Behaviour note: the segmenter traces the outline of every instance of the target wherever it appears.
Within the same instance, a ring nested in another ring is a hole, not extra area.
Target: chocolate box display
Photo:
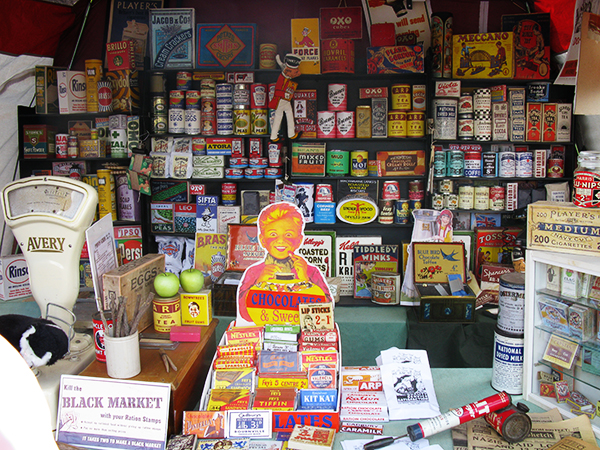
[[[257,29],[255,24],[246,23],[236,24],[215,23],[211,24],[197,24],[197,51],[196,68],[209,69],[254,68],[255,62]]]
[[[419,317],[419,322],[475,322],[475,308],[476,296],[472,290],[466,283],[465,257],[464,242],[447,243],[413,242],[414,274],[415,285],[420,298]],[[458,295],[452,295],[450,284],[448,279],[449,275],[460,275],[459,287],[462,287],[462,292]]]

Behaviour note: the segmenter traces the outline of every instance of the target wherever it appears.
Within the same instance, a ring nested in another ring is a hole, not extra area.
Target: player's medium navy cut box
[[[208,69],[241,68],[254,68],[256,51],[256,24],[245,23],[239,24],[233,24],[218,23],[214,24],[197,24],[197,53],[196,68]]]

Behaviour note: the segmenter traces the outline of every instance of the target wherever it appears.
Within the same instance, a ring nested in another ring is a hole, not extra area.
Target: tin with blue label
[[[314,202],[314,223],[329,224],[336,224],[336,202]]]
[[[394,215],[394,224],[408,224],[410,220],[410,207],[408,199],[400,199],[395,202]]]
[[[436,149],[434,155],[434,177],[443,177],[447,175],[446,163],[447,157],[445,151]]]
[[[460,177],[464,176],[464,155],[463,151],[459,150],[451,150],[446,153],[448,153],[447,168],[448,176],[455,177]]]
[[[504,151],[499,153],[498,172],[498,177],[515,177],[516,171],[516,156],[515,152],[511,151]]]

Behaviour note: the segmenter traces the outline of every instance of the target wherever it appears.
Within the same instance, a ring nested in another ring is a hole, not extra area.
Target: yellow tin
[[[419,111],[411,111],[406,114],[407,119],[406,122],[406,137],[425,137],[425,112]]]
[[[178,293],[176,296],[167,298],[157,297],[153,300],[153,309],[154,327],[157,332],[170,332],[172,326],[177,326],[181,325],[181,307],[180,296]]]
[[[361,105],[356,107],[356,138],[371,138],[372,130],[371,107],[367,105]]]
[[[407,137],[407,116],[406,112],[397,110],[392,110],[388,112],[388,137]]]
[[[412,104],[411,85],[407,84],[395,84],[391,86],[391,109],[396,110],[412,110]]]

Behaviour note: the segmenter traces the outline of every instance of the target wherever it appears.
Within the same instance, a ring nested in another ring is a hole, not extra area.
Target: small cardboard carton
[[[0,300],[11,300],[31,295],[28,267],[24,255],[13,255],[0,258]]]

